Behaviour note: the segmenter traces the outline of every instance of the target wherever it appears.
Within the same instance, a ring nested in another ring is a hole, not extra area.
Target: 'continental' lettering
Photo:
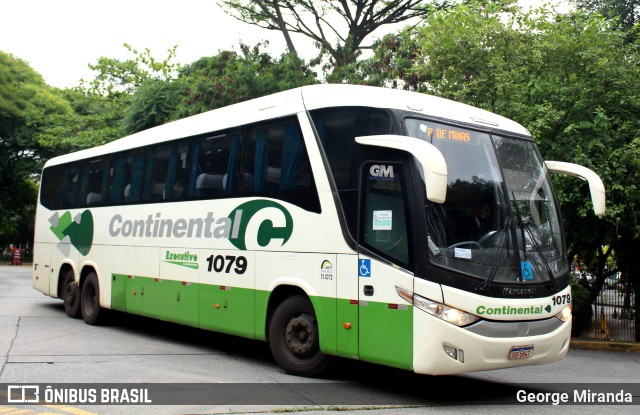
[[[193,238],[228,238],[234,235],[237,236],[238,228],[232,228],[233,223],[231,218],[223,217],[216,219],[212,212],[208,212],[205,218],[192,218],[186,219],[182,218],[174,220],[162,218],[160,211],[154,215],[149,214],[146,219],[134,220],[125,219],[119,214],[114,215],[111,220],[109,226],[109,234],[113,237],[130,237]],[[236,216],[241,217],[243,211],[237,211]]]
[[[481,305],[476,308],[476,314],[479,315],[518,315],[543,314],[543,306],[516,307],[507,306],[497,307],[486,307]]]

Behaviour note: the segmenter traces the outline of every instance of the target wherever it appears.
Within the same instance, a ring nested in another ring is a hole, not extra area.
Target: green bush
[[[590,301],[589,300],[590,294],[589,289],[578,283],[572,283],[571,288],[572,289],[573,307],[572,314],[573,314],[572,337],[578,337],[585,331],[589,329],[592,323],[593,313]]]

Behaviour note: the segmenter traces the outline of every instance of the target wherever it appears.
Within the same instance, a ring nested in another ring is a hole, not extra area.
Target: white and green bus
[[[315,85],[295,89],[197,115],[128,136],[108,144],[51,159],[43,169],[36,219],[33,286],[44,294],[63,299],[67,314],[95,325],[111,309],[269,342],[275,361],[288,373],[313,376],[325,368],[331,356],[358,359],[427,374],[447,374],[553,362],[566,356],[572,323],[569,272],[560,214],[548,172],[568,173],[589,180],[595,214],[604,213],[604,187],[596,174],[581,165],[544,161],[528,131],[516,123],[486,111],[428,95],[381,88],[343,85]]]

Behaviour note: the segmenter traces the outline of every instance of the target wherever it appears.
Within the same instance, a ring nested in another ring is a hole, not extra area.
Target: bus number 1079
[[[227,274],[231,272],[233,266],[233,271],[237,274],[244,274],[247,268],[247,260],[244,256],[240,256],[226,255],[227,256],[219,255],[211,255],[207,258],[208,266],[208,272],[226,273]]]

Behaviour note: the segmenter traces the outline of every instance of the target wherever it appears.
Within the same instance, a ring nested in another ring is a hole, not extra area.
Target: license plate
[[[508,357],[511,360],[530,358],[533,355],[534,347],[533,345],[525,345],[523,346],[514,346],[510,349]]]

